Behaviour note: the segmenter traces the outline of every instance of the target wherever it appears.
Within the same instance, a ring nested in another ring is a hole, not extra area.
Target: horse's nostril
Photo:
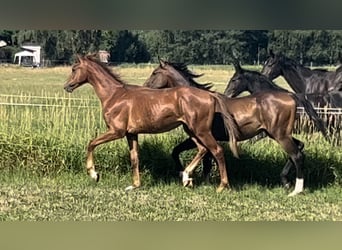
[[[73,91],[73,87],[69,84],[68,86],[67,84],[64,88],[64,90],[70,93]]]

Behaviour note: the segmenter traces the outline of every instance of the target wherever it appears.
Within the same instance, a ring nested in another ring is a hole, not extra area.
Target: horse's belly
[[[177,121],[170,122],[166,121],[147,121],[146,123],[146,120],[142,121],[136,120],[136,121],[128,125],[127,132],[134,134],[143,133],[161,133],[169,131],[176,128],[181,125],[181,122]]]
[[[242,119],[237,121],[240,132],[239,140],[245,140],[253,137],[259,133],[261,128],[261,124],[258,118],[256,117],[247,117],[249,118]]]

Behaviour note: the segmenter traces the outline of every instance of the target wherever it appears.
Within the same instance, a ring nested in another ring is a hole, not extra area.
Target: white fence
[[[326,108],[314,107],[314,108],[318,114],[331,115],[342,115],[342,108]],[[306,113],[303,107],[297,107],[297,112],[298,114],[302,114]]]

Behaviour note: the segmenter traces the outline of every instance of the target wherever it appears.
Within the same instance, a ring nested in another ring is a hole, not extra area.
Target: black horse
[[[238,127],[240,133],[237,137],[238,142],[251,138],[260,133],[264,132],[271,138],[278,142],[289,156],[289,160],[284,167],[281,176],[282,183],[286,187],[290,187],[286,177],[291,167],[295,165],[297,174],[295,190],[289,195],[295,195],[303,191],[303,174],[301,169],[303,164],[304,156],[302,151],[304,144],[292,136],[292,132],[296,115],[296,101],[292,94],[288,92],[276,90],[266,91],[238,98],[226,98],[225,102],[227,110],[233,115]],[[185,69],[185,67],[174,67],[172,63],[160,61],[160,65],[155,69],[145,83],[144,86],[158,89],[161,85],[165,86],[162,82],[173,82],[172,86],[184,84],[189,75],[187,70],[179,71],[180,68]],[[195,145],[190,138],[175,147],[172,153],[173,158],[179,171],[183,170],[179,157],[181,152],[194,148]],[[214,119],[212,128],[212,132],[216,140],[221,141],[226,141],[228,136],[220,119]],[[211,167],[210,154],[206,154],[203,160],[203,174],[208,177]],[[314,117],[322,130],[325,135],[325,129],[314,110],[309,109],[308,113]],[[264,79],[268,79],[260,74]]]
[[[314,104],[314,106],[342,107],[342,102],[338,101],[342,96],[342,74],[342,68],[340,65],[336,71],[330,71],[323,69],[314,69],[312,70],[289,58],[281,54],[274,54],[272,50],[270,50],[270,55],[263,67],[261,72],[272,80],[279,76],[283,76],[292,89],[297,93],[303,93],[307,94],[307,98]]]

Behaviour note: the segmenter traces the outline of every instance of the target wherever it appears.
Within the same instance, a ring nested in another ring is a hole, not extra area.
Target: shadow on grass
[[[75,145],[67,148],[51,147],[53,148],[27,147],[25,145],[7,144],[1,146],[2,158],[0,165],[2,171],[14,171],[19,168],[42,176],[52,176],[57,175],[61,172],[85,173],[85,145]],[[228,169],[228,177],[232,187],[236,189],[247,184],[255,184],[267,187],[280,187],[280,173],[286,161],[286,156],[280,148],[262,139],[261,142],[243,144],[240,159],[235,159],[224,144],[226,160]],[[166,135],[162,137],[153,137],[140,141],[140,171],[142,175],[142,184],[148,186],[174,182],[181,183],[171,155],[173,147],[185,137]],[[306,187],[312,190],[336,183],[342,184],[342,169],[341,154],[338,148],[326,148],[324,144],[320,147],[308,147],[303,169]],[[113,143],[106,146],[97,148],[95,152],[95,162],[98,172],[103,173],[131,176],[132,170],[130,165],[128,143],[124,142]],[[193,174],[196,186],[203,185],[202,168],[200,165]],[[193,150],[182,153],[181,157],[184,165],[190,162],[197,151]],[[216,187],[220,180],[217,167],[213,167],[211,174],[211,184]],[[295,169],[291,169],[288,178],[293,184],[295,180]]]
[[[245,152],[240,155],[240,159],[234,158],[231,153],[226,150],[225,156],[227,164],[229,181],[235,190],[247,184],[256,184],[265,187],[277,187],[281,186],[280,175],[282,169],[285,164],[287,159],[285,154],[281,152],[277,155],[273,155],[266,157],[269,155],[255,156],[253,152]],[[147,171],[151,177],[152,184],[163,183],[167,183],[175,181],[180,182],[180,179],[171,155],[172,147],[168,151],[163,149],[163,142],[152,143],[145,141],[140,148],[140,159],[141,171]],[[341,164],[336,160],[323,157],[314,156],[309,153],[305,153],[305,160],[303,170],[304,172],[305,186],[313,190],[321,188],[336,182],[336,176],[341,174]],[[193,174],[195,185],[203,185],[202,166],[199,166]],[[210,180],[213,185],[217,185],[220,180],[217,167],[214,164],[211,174]],[[182,154],[182,161],[188,163],[192,158],[196,151],[189,151]],[[295,181],[295,167],[289,171],[288,179],[293,185]]]

